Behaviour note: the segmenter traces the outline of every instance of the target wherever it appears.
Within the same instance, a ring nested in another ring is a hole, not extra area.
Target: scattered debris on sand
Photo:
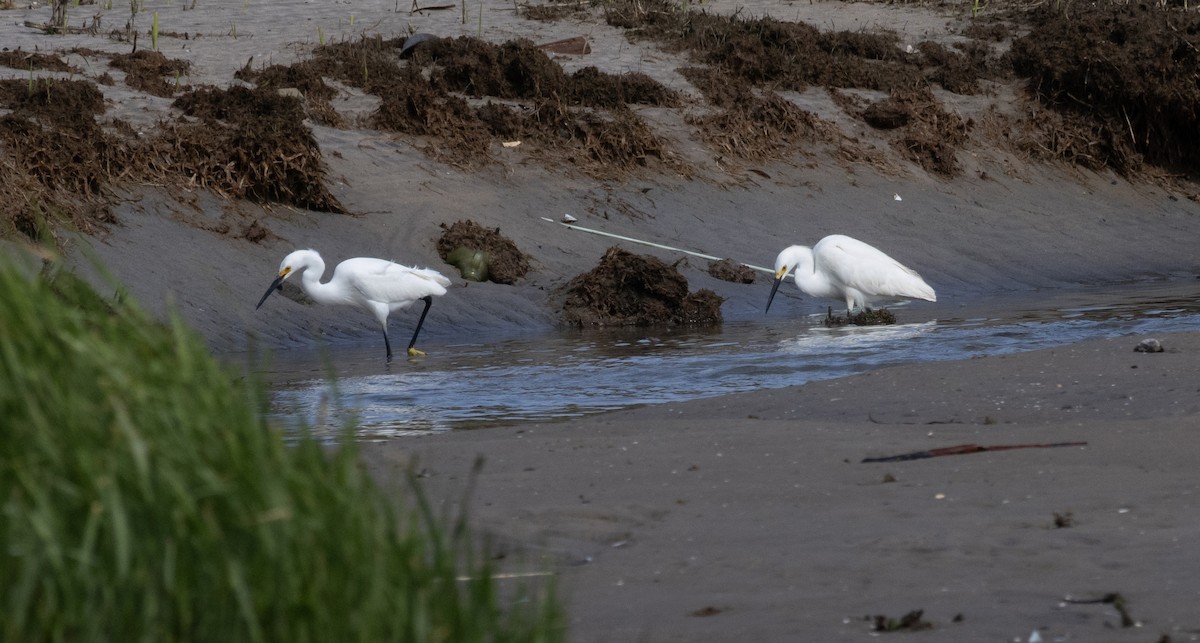
[[[724,299],[706,288],[689,294],[687,280],[675,267],[651,256],[635,254],[614,246],[609,249],[594,269],[576,277],[565,287],[565,301],[562,308],[562,319],[566,324],[576,326],[636,326],[713,324],[722,322],[721,305]]]
[[[933,629],[932,623],[923,620],[923,610],[914,610],[907,613],[899,619],[890,618],[883,615],[876,615],[873,620],[874,624],[871,631],[880,632],[919,631]]]

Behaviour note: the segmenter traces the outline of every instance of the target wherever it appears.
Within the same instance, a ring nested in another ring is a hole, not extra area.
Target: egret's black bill
[[[286,276],[287,275],[280,275],[273,281],[256,306],[256,311],[277,288],[280,288],[282,283]]]
[[[783,277],[777,277],[774,281],[770,294],[766,308],[764,314],[769,311],[770,306],[777,292],[779,287],[783,280]]]

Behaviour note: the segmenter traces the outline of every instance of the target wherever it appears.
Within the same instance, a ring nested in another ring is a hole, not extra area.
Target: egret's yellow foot
[[[409,347],[407,352],[410,357],[425,356],[426,353],[413,347]]]

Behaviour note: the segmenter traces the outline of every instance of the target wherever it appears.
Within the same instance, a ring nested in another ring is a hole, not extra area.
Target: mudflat
[[[1193,465],[1200,426],[1200,333],[1159,336],[1164,353],[1134,352],[1140,337],[1123,337],[1013,355],[898,367],[797,387],[640,408],[560,423],[453,433],[370,447],[366,461],[386,480],[415,467],[424,488],[452,514],[466,498],[469,513],[484,529],[509,572],[553,574],[568,600],[572,641],[867,640],[891,620],[894,627],[919,610],[920,641],[1027,640],[1036,631],[1042,640],[1106,641],[1193,640],[1200,635],[1200,580],[1193,571],[1200,530],[1196,509],[1200,487]],[[899,455],[914,459],[864,463]]]

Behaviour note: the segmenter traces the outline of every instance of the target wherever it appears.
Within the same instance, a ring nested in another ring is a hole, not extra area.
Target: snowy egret
[[[797,245],[788,247],[778,254],[775,264],[775,278],[766,309],[768,310],[782,280],[788,273],[792,273],[799,289],[810,296],[845,300],[848,312],[858,307],[866,308],[875,300],[886,298],[908,298],[936,301],[936,293],[917,273],[871,245],[845,235],[831,235],[823,238],[812,248]]]
[[[388,338],[387,323],[389,313],[403,309],[420,300],[425,304],[408,348],[408,355],[413,356],[425,354],[414,347],[423,323],[431,305],[433,296],[442,296],[452,282],[435,270],[403,266],[386,260],[360,257],[345,260],[336,267],[329,282],[323,284],[320,280],[325,270],[325,263],[316,251],[310,249],[291,252],[282,262],[277,276],[256,306],[256,310],[291,275],[300,273],[303,290],[317,303],[331,305],[354,305],[373,315],[382,326],[388,362],[392,359],[392,352]]]

